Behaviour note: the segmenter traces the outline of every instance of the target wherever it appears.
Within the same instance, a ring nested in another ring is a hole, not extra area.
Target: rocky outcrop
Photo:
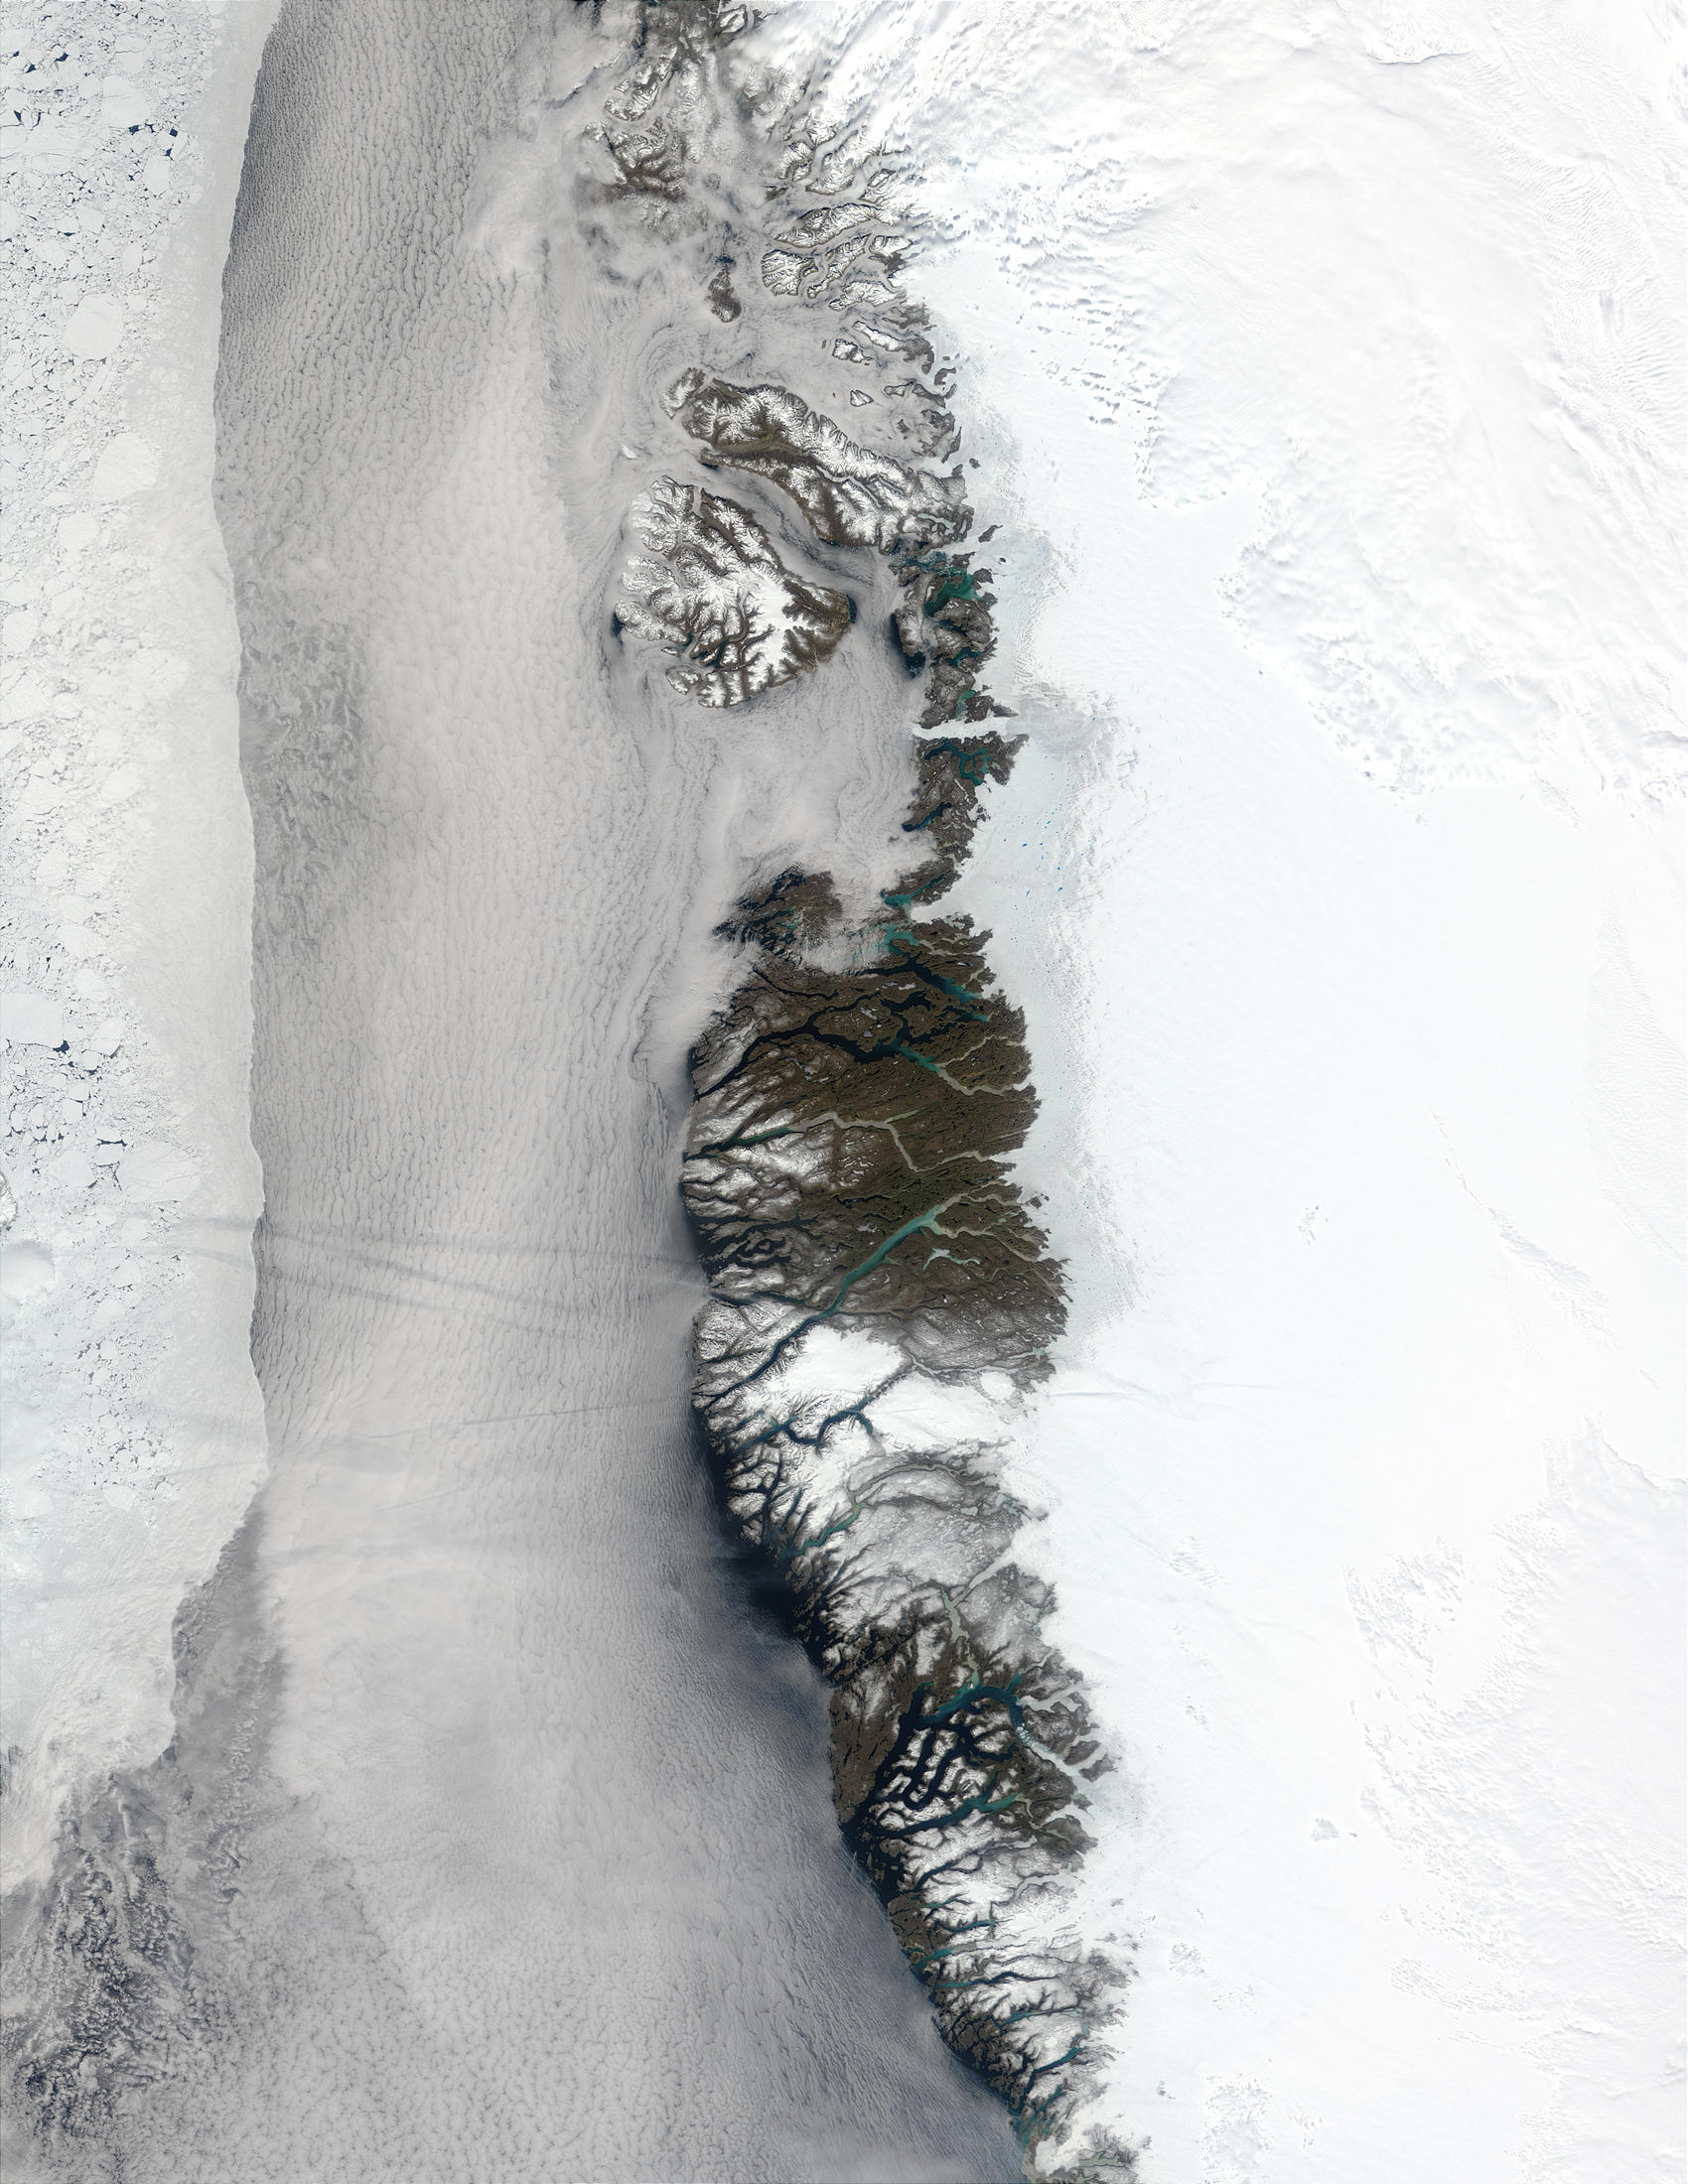
[[[1090,2069],[1122,1971],[1067,1938],[1066,1911],[1092,1785],[1107,1766],[1078,1678],[1043,1635],[1054,1593],[1019,1552],[1026,1512],[1005,1483],[1006,1456],[1063,1322],[1063,1278],[1013,1164],[1037,1110],[1022,1017],[995,985],[984,932],[938,908],[1020,745],[987,724],[1007,714],[982,681],[995,649],[993,571],[976,562],[951,365],[938,363],[926,315],[901,286],[918,226],[883,154],[814,128],[803,89],[753,71],[738,81],[720,9],[652,8],[606,127],[623,190],[644,192],[645,224],[705,235],[699,306],[749,340],[771,311],[827,314],[813,326],[846,373],[851,431],[773,379],[746,383],[695,364],[662,397],[673,440],[708,475],[737,474],[784,495],[821,548],[874,552],[898,597],[890,631],[919,695],[913,802],[887,820],[909,839],[908,866],[864,927],[824,869],[786,871],[739,902],[722,933],[743,951],[739,981],[696,1042],[682,1190],[711,1295],[695,1328],[695,1406],[722,1510],[782,1615],[831,1684],[832,1782],[842,1835],[880,1895],[947,2040],[1006,2102],[1033,2175],[1100,2180],[1134,2174],[1130,2149],[1094,2140],[1062,2162],[1066,2110]],[[791,581],[744,509],[667,479],[634,510],[648,553],[630,573],[621,621],[677,648],[669,679],[708,705],[738,703],[824,660],[845,636],[822,596]],[[687,167],[721,160],[727,111],[767,165],[732,201],[764,205],[761,228],[722,213],[716,176],[689,201]],[[763,293],[741,302],[729,269],[759,264]]]
[[[713,1297],[697,1327],[697,1399],[727,1515],[786,1588],[794,1627],[832,1684],[833,1785],[842,1831],[882,1897],[948,2039],[1007,2102],[1028,2148],[1051,2130],[1114,1977],[1104,1964],[1075,1962],[1053,1941],[1061,1876],[1088,1845],[1081,1813],[1102,1759],[1077,1680],[1040,1635],[1051,1588],[1011,1557],[1024,1512],[1000,1483],[1001,1440],[1022,1392],[1035,1384],[1062,1316],[1061,1275],[1006,1162],[1034,1115],[1021,1018],[994,988],[978,935],[963,918],[885,926],[876,960],[840,975],[809,958],[792,910],[816,905],[789,875],[739,919],[758,944],[753,971],[699,1043],[683,1185]]]
[[[957,720],[975,724],[993,717],[1010,717],[1007,709],[992,701],[980,685],[980,670],[996,649],[991,610],[997,601],[986,588],[993,578],[990,569],[972,569],[970,552],[903,552],[895,564],[906,596],[892,619],[898,643],[914,674],[926,673],[925,700],[918,722],[926,730]]]
[[[885,455],[874,455],[785,389],[770,385],[742,387],[692,368],[675,382],[664,403],[682,429],[700,443],[699,460],[708,469],[735,469],[767,479],[790,495],[821,542],[892,550],[905,543],[928,544],[952,541],[964,535],[973,515],[963,498],[959,473],[941,478]]]
[[[832,655],[851,624],[854,609],[845,593],[800,582],[783,567],[763,529],[747,511],[726,499],[665,478],[634,503],[631,519],[645,549],[624,572],[620,622],[634,633],[677,650],[679,656],[666,672],[671,686],[708,707],[729,707],[817,667]]]

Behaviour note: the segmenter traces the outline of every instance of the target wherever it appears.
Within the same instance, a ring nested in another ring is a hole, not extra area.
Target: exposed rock
[[[1027,1081],[1022,1018],[992,992],[978,939],[959,921],[889,932],[880,960],[860,973],[837,977],[788,959],[763,962],[698,1044],[686,1189],[715,1296],[744,1308],[756,1350],[774,1328],[776,1347],[819,1318],[889,1319],[910,1351],[961,1369],[1031,1364],[1060,1323],[1060,1279],[1000,1158],[1022,1141],[1037,1104]]]
[[[761,959],[699,1043],[683,1185],[713,1295],[697,1329],[697,1400],[728,1515],[786,1585],[795,1627],[833,1684],[833,1786],[844,1835],[883,1898],[950,2042],[1006,2100],[1028,2146],[1057,2127],[1060,2103],[1118,1976],[1101,1962],[1078,1964],[1050,1941],[1055,1877],[1083,1850],[1086,1787],[1103,1765],[1076,1679],[1040,1636],[1050,1588],[1007,1558],[1024,1515],[996,1477],[1001,1401],[1035,1381],[1062,1317],[1062,1278],[1006,1165],[1034,1116],[1021,1017],[993,988],[980,935],[963,919],[902,924],[897,895],[875,959],[841,974],[818,966],[805,952],[825,939],[831,890],[825,882],[788,873],[741,909],[732,929],[761,946]],[[1012,753],[994,737],[930,751],[929,776],[950,775],[957,849],[976,819],[975,791]]]
[[[991,576],[963,546],[973,522],[956,455],[955,369],[935,355],[924,312],[900,286],[919,220],[883,149],[813,123],[805,89],[720,59],[723,11],[683,3],[644,14],[643,43],[610,129],[621,173],[672,230],[715,217],[669,191],[668,149],[702,141],[712,81],[733,91],[737,121],[767,144],[761,234],[722,222],[707,296],[723,321],[740,313],[727,264],[760,263],[763,309],[821,312],[832,366],[874,377],[847,392],[857,439],[788,388],[687,370],[663,400],[706,469],[753,475],[787,495],[823,545],[879,551],[902,590],[891,633],[921,695],[916,791],[903,823],[912,859],[869,931],[849,929],[827,873],[789,870],[739,904],[722,932],[749,952],[744,979],[698,1040],[682,1189],[712,1293],[695,1330],[695,1401],[723,1510],[833,1691],[832,1781],[842,1834],[881,1897],[950,2045],[1002,2096],[1039,2178],[1121,2184],[1136,2173],[1131,2148],[1096,2137],[1063,2168],[1055,2151],[1124,1973],[1063,1937],[1064,1908],[1091,1786],[1107,1766],[1077,1678],[1041,1636],[1052,1593],[1013,1554],[1026,1513],[1002,1485],[1002,1455],[1063,1320],[1062,1274],[1009,1165],[1036,1113],[1021,1016],[998,991],[971,923],[929,914],[965,860],[989,782],[1006,782],[1019,744],[981,725],[1006,714],[980,680],[996,648]],[[682,649],[670,678],[710,705],[745,698],[782,674],[816,664],[839,640],[814,589],[793,608],[773,548],[742,509],[672,485],[640,516],[648,546],[621,619]]]
[[[973,516],[964,500],[959,473],[944,478],[863,449],[830,420],[808,409],[796,395],[774,385],[740,387],[693,367],[670,388],[664,403],[686,432],[703,444],[699,459],[707,468],[735,468],[766,478],[791,495],[820,541],[835,545],[869,545],[888,551],[905,542],[920,545],[952,542],[964,536]]]
[[[721,263],[708,284],[707,294],[712,314],[724,323],[730,324],[741,316],[743,308],[733,290],[730,264]]]
[[[897,640],[913,671],[927,670],[927,702],[920,716],[920,727],[930,729],[950,721],[981,722],[992,717],[1013,717],[979,687],[978,670],[996,650],[991,609],[996,604],[994,595],[980,588],[991,581],[991,571],[970,569],[971,554],[931,552],[902,557],[899,566],[907,597],[892,618]]]
[[[914,903],[930,903],[947,889],[969,850],[972,834],[982,817],[981,794],[987,781],[1006,782],[1023,739],[1007,740],[992,731],[963,737],[935,738],[916,744],[917,784],[911,817],[903,823],[905,832],[920,838],[926,861],[904,881],[891,905],[911,909]]]
[[[854,618],[851,602],[843,593],[803,583],[787,573],[756,519],[731,501],[665,478],[634,503],[632,517],[646,553],[631,562],[624,575],[620,622],[638,635],[678,650],[680,656],[666,673],[673,687],[709,707],[728,707],[816,667],[832,655]]]

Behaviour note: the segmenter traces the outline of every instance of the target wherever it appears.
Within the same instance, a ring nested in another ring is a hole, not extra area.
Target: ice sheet
[[[1044,604],[1009,636],[1034,737],[962,888],[1028,1011],[1044,1115],[1025,1168],[1078,1274],[1068,1357],[1014,1485],[1053,1514],[1033,1551],[1060,1587],[1055,1638],[1095,1683],[1126,1761],[1093,1881],[1094,1928],[1135,1944],[1137,1973],[1104,2115],[1140,2143],[1150,2179],[1636,2178],[1680,2172],[1673,2067],[1681,1724],[1681,730],[1666,701],[1677,658],[1674,415],[1681,387],[1659,62],[1640,11],[1392,15],[1341,8],[1122,9],[1106,42],[1086,8],[953,10],[964,89],[931,63],[908,85],[957,238],[928,286],[995,420],[971,451],[1012,488],[981,508],[1044,541],[1002,558],[1005,601],[1028,579]]]

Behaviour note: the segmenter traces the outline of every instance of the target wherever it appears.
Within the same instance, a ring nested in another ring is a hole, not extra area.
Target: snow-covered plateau
[[[1680,2177],[1684,1203],[1681,144],[1663,25],[1643,4],[1318,0],[635,1],[39,0],[6,43],[5,663],[7,2167],[124,2184],[1057,2178],[1114,2184],[1663,2184]]]

